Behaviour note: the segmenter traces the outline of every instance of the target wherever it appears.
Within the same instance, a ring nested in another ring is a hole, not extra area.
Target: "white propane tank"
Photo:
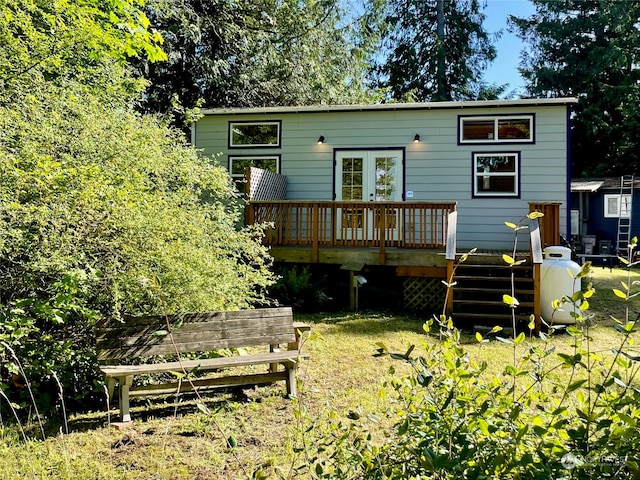
[[[566,295],[570,297],[577,291],[581,290],[581,279],[574,279],[581,270],[581,266],[571,259],[571,251],[568,247],[556,246],[549,246],[543,250],[544,257],[541,267],[540,293],[541,297],[541,315],[545,322],[549,324],[561,325],[574,324],[576,319],[569,314],[575,309],[574,304],[566,303],[554,312],[552,304],[554,300],[559,299]]]

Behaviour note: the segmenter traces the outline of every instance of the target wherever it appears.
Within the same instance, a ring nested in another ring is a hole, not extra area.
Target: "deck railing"
[[[269,223],[273,226],[265,231],[264,243],[273,246],[287,245],[312,246],[316,257],[319,246],[367,247],[379,247],[383,256],[386,247],[415,248],[444,248],[446,243],[448,214],[456,209],[456,202],[377,202],[333,201],[249,201],[247,223]]]

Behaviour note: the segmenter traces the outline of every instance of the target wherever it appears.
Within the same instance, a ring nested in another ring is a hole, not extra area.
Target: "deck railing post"
[[[337,227],[337,205],[335,201],[331,203],[331,211],[330,234],[330,243],[331,247],[336,245],[337,233],[336,231]]]
[[[312,217],[313,226],[312,235],[313,235],[312,240],[313,243],[312,248],[312,262],[317,264],[319,256],[318,248],[319,244],[319,206],[318,202],[313,204]]]

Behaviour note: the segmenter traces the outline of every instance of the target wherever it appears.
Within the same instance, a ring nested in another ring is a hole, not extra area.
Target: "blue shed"
[[[571,228],[572,240],[578,251],[588,254],[609,254],[616,253],[626,255],[627,244],[632,237],[640,235],[640,180],[630,176],[620,177],[590,178],[572,179],[571,184]]]

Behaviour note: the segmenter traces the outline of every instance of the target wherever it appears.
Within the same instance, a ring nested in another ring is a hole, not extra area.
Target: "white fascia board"
[[[394,103],[359,105],[323,105],[301,106],[272,107],[231,108],[209,109],[201,109],[200,112],[205,115],[225,115],[258,114],[301,113],[328,112],[373,111],[416,110],[483,108],[518,107],[549,106],[577,104],[578,99],[573,97],[565,97],[561,98],[551,98],[504,100],[460,101],[411,103]]]

